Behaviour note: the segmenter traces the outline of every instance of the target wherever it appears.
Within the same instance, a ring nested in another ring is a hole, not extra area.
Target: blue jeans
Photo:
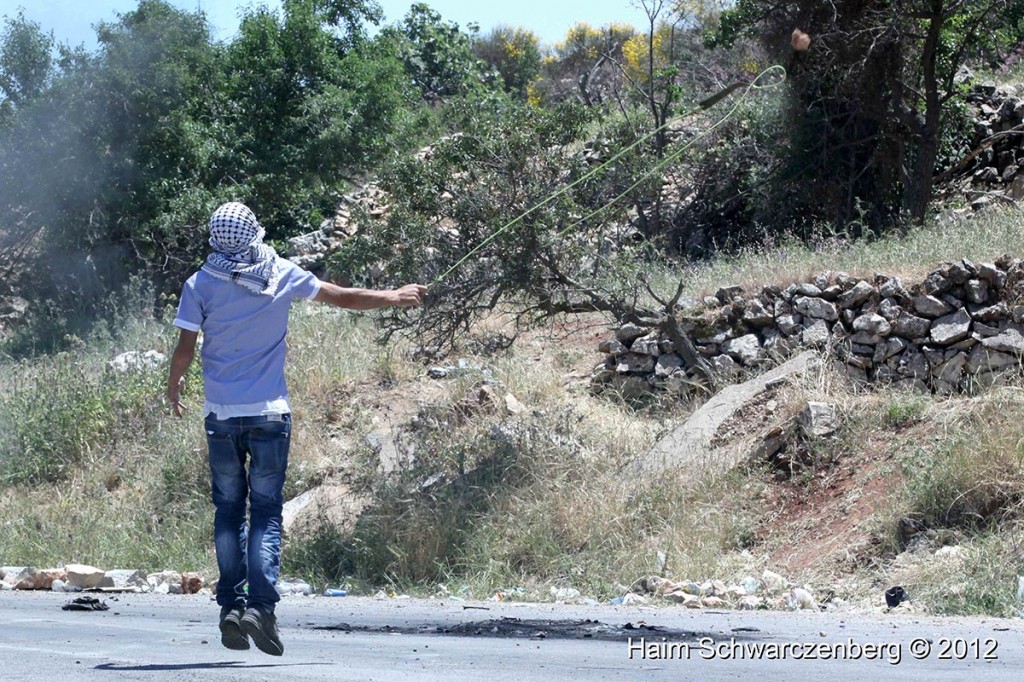
[[[216,419],[212,413],[205,418],[212,486],[212,500],[215,506],[214,535],[219,574],[216,602],[223,608],[238,606],[259,606],[271,612],[280,597],[275,586],[279,576],[283,495],[291,432],[291,416],[287,414]],[[246,501],[249,505],[249,520],[246,524]],[[248,597],[243,589],[248,581]]]

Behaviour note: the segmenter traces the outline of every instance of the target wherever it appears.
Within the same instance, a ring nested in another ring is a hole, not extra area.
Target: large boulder
[[[635,480],[646,480],[673,470],[690,472],[694,478],[707,469],[728,470],[748,454],[741,450],[718,451],[711,444],[719,430],[732,416],[773,387],[818,366],[818,353],[811,351],[805,351],[782,365],[740,384],[731,385],[724,388],[688,417],[686,421],[658,442],[646,455],[635,461],[629,466]]]
[[[65,566],[65,570],[67,575],[67,584],[71,587],[76,587],[82,589],[93,589],[99,587],[105,575],[104,571],[93,566],[78,564],[70,564]]]
[[[20,570],[13,578],[5,578],[16,590],[49,590],[55,581],[65,579],[65,570],[56,568],[44,569],[39,569],[32,567],[27,567]]]
[[[306,491],[286,502],[282,511],[282,526],[285,533],[300,533],[314,530],[319,526],[325,526],[343,534],[352,530],[360,515],[371,502],[367,494],[342,481],[329,480],[317,487]]]

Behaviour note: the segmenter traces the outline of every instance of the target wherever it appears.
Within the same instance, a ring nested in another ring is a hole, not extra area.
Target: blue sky
[[[637,3],[626,0],[589,0],[585,2],[562,0],[517,0],[507,3],[466,0],[428,0],[428,4],[449,21],[454,21],[463,27],[470,22],[478,23],[483,33],[500,23],[532,29],[545,43],[552,43],[562,38],[569,27],[580,20],[599,26],[615,21],[622,21],[643,27],[646,18]],[[134,9],[137,5],[136,0],[0,0],[0,16],[14,16],[20,7],[24,7],[26,17],[37,22],[46,30],[52,30],[58,41],[95,47],[93,25],[101,20],[116,21],[116,15]],[[239,14],[242,8],[258,3],[279,8],[280,0],[253,2],[249,0],[170,0],[173,5],[187,9],[201,8],[206,12],[218,39],[229,40],[237,30]],[[398,21],[407,11],[413,0],[378,0],[383,8],[387,22]]]

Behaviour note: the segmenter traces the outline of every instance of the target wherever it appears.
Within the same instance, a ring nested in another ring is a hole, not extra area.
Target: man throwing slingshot
[[[250,638],[265,654],[282,655],[283,648],[273,611],[279,599],[275,586],[279,575],[283,495],[291,432],[291,412],[284,375],[285,342],[290,304],[294,299],[305,298],[355,310],[420,305],[427,287],[413,283],[391,291],[344,288],[328,283],[284,259],[262,241],[265,232],[250,209],[239,202],[221,205],[210,218],[210,244],[213,250],[203,266],[184,285],[174,325],[181,330],[168,377],[167,396],[178,418],[186,411],[181,399],[185,374],[193,358],[199,332],[204,334],[202,353],[205,394],[204,413],[215,515],[214,533],[219,575],[216,598],[220,608],[221,643],[229,649],[248,650]]]

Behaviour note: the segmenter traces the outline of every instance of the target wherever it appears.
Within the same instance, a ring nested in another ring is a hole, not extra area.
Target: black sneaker
[[[276,622],[276,615],[259,607],[248,607],[241,621],[241,629],[243,633],[252,639],[253,643],[263,652],[270,655],[279,656],[283,654],[284,648],[280,638]]]
[[[248,639],[241,629],[241,622],[244,612],[244,608],[240,606],[222,608],[219,627],[221,634],[221,642],[224,647],[234,650],[247,650],[251,647]]]

